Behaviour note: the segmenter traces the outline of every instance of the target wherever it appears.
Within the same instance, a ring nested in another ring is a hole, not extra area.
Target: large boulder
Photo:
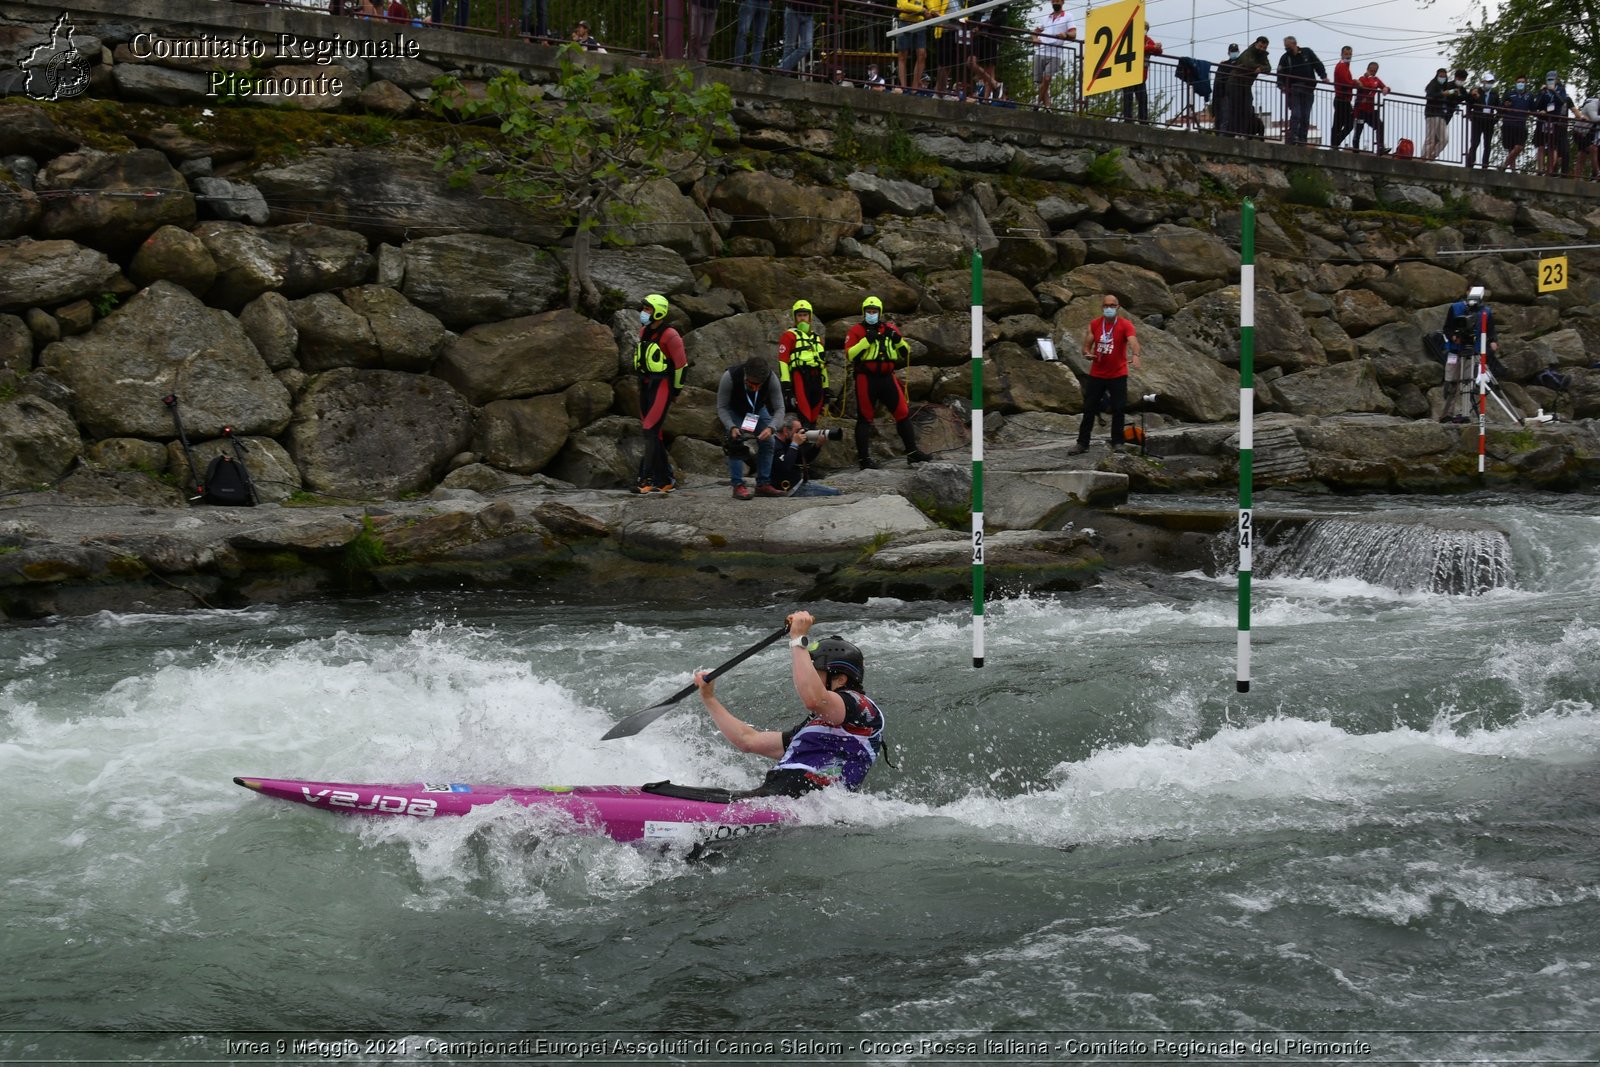
[[[173,419],[160,400],[170,392],[181,396],[181,413],[188,432],[198,437],[218,437],[226,425],[239,433],[276,436],[290,420],[289,393],[273,375],[233,315],[206,306],[181,286],[162,280],[138,294],[87,333],[50,343],[41,354],[41,364],[73,391],[73,415],[92,438],[123,436],[165,439],[173,435]]]
[[[1128,239],[1105,242],[1098,247],[1110,258],[1157,272],[1170,282],[1184,280],[1237,279],[1240,268],[1240,254],[1212,234],[1190,227],[1163,223]]]
[[[1039,302],[1025,284],[1017,278],[1003,271],[986,269],[982,276],[982,297],[985,316],[1001,317],[1021,313],[1037,314],[1040,309]],[[972,296],[971,271],[953,270],[932,273],[923,281],[927,292],[946,312],[957,312],[963,309],[970,309]]]
[[[1008,198],[1000,204],[998,211],[989,221],[997,236],[1004,236],[993,258],[993,265],[999,272],[1006,272],[1030,284],[1040,282],[1057,264],[1057,246],[1050,238],[1050,227],[1034,209],[1015,199]],[[987,291],[989,277],[986,271],[984,280]]]
[[[783,255],[832,255],[841,238],[854,235],[862,224],[861,203],[853,192],[805,186],[766,173],[755,171],[738,171],[720,181],[711,196],[711,206],[734,217],[735,232],[770,240]]]
[[[66,240],[38,241],[23,238],[0,243],[0,310],[24,310],[34,307],[51,307],[81,298],[93,296],[104,290],[119,274],[118,268],[103,253]]]
[[[24,320],[17,316],[0,314],[0,372],[8,371],[20,375],[26,374],[32,369],[34,357],[34,346],[32,334]]]
[[[1386,278],[1368,281],[1362,284],[1391,304],[1404,307],[1426,307],[1446,303],[1464,296],[1470,284],[1463,275],[1429,263],[1414,262],[1400,262]]]
[[[541,471],[560,451],[568,439],[569,429],[564,395],[548,394],[524,399],[494,401],[484,406],[477,424],[473,448],[491,466],[518,474],[532,474]]]
[[[970,260],[973,241],[968,232],[955,222],[937,217],[925,217],[914,221],[900,218],[888,218],[880,222],[871,247],[888,257],[897,273],[934,271],[958,268]]]
[[[786,309],[752,312],[727,318],[692,331],[685,338],[685,345],[690,364],[685,376],[685,383],[715,391],[726,368],[741,363],[752,354],[763,354],[775,359],[778,339],[793,321]],[[623,355],[631,362],[632,350],[630,346]]]
[[[299,336],[290,302],[279,292],[267,292],[252,301],[239,315],[240,324],[270,369],[277,371],[294,367],[299,345]]]
[[[623,191],[622,200],[632,211],[633,216],[627,223],[611,220],[607,233],[614,238],[629,245],[659,245],[672,249],[692,261],[702,260],[716,253],[719,242],[715,229],[705,212],[670,179],[662,178],[632,185]]]
[[[71,238],[114,254],[122,254],[137,246],[145,237],[163,225],[192,226],[196,218],[195,200],[184,179],[162,153],[147,148],[110,154],[87,149],[57,157],[41,170],[33,186],[44,202],[40,231],[46,238]]]
[[[1009,414],[1027,411],[1048,411],[1060,413],[1080,413],[1082,409],[1082,390],[1069,364],[1058,361],[1046,362],[1014,343],[1002,342],[989,348],[984,361],[984,390],[986,410]]]
[[[281,503],[302,490],[301,473],[286,450],[276,440],[266,437],[237,437],[233,442],[223,438],[208,440],[191,440],[190,453],[186,455],[180,442],[170,441],[164,451],[166,469],[181,484],[188,484],[190,479],[189,461],[192,456],[195,471],[202,478],[213,459],[220,454],[240,459],[255,489],[258,500],[263,503]]]
[[[4,161],[0,161],[0,241],[33,232],[42,216],[42,207],[36,194],[21,181],[16,174]]]
[[[453,329],[543,312],[565,295],[565,273],[557,259],[548,252],[508,238],[462,233],[410,241],[403,246],[405,266],[401,291],[413,303],[435,315]]]
[[[169,107],[201,106],[211,101],[207,76],[196,72],[176,70],[153,64],[131,63],[117,63],[110,70],[119,96],[125,100],[149,102]]]
[[[912,343],[911,363],[935,366],[958,366],[971,359],[971,316],[969,311],[903,318],[898,324],[905,338]],[[1000,326],[994,319],[984,317],[982,344],[987,347],[1000,339]]]
[[[1065,281],[1075,295],[1098,296],[1108,292],[1118,297],[1119,302],[1140,317],[1155,314],[1169,315],[1178,310],[1178,304],[1164,278],[1151,270],[1125,263],[1101,262],[1078,267],[1066,276]]]
[[[34,488],[54,481],[67,471],[81,452],[83,445],[72,419],[56,407],[37,397],[23,395],[0,403],[0,492]]]
[[[573,433],[556,460],[549,465],[545,473],[582,488],[621,488],[635,483],[643,453],[643,440],[637,418],[611,415]]]
[[[1271,383],[1272,391],[1282,408],[1294,414],[1322,416],[1367,412],[1386,414],[1393,413],[1394,404],[1382,390],[1373,364],[1368,359],[1313,368],[1277,378]]]
[[[1327,358],[1322,345],[1308,329],[1305,318],[1283,295],[1262,289],[1256,295],[1254,346],[1254,367],[1259,370],[1281,367],[1290,372],[1326,364]],[[1239,360],[1239,338],[1240,294],[1237,286],[1226,286],[1190,302],[1167,324],[1170,332],[1223,364],[1237,367]]]
[[[0,158],[16,155],[26,155],[37,162],[42,163],[75,149],[80,143],[78,138],[61,127],[39,106],[24,105],[0,108]]]
[[[619,373],[618,347],[610,329],[565,308],[556,311],[477,326],[457,338],[440,357],[434,373],[457,388],[476,405],[490,401],[559,392],[577,382],[592,379],[610,381]]]
[[[1400,311],[1390,304],[1375,292],[1365,289],[1344,289],[1332,295],[1334,320],[1351,336],[1359,336],[1385,324],[1398,321],[1403,317]]]
[[[171,225],[159,228],[141,244],[130,266],[130,276],[138,285],[148,285],[163,279],[179,284],[201,298],[214,283],[218,270],[216,262],[199,238],[187,230]]]
[[[855,192],[866,212],[871,215],[892,214],[910,217],[930,213],[934,210],[934,198],[932,190],[912,182],[886,178],[857,170],[848,175],[846,180],[851,190]]]
[[[379,364],[386,369],[421,372],[429,370],[447,342],[448,332],[438,318],[413,305],[398,291],[382,285],[367,285],[345,290],[339,295],[344,303],[368,322],[378,352]]]
[[[412,157],[376,149],[324,149],[291,164],[257,171],[251,179],[273,207],[275,222],[297,222],[311,214],[327,223],[356,231],[371,239],[398,243],[425,233],[476,233],[536,244],[554,244],[567,229],[561,220],[494,194],[492,183],[479,175],[453,186],[448,170],[438,170],[432,158]]]
[[[837,257],[782,260],[753,257],[710,260],[696,266],[696,272],[713,286],[739,291],[750,310],[779,309],[788,311],[796,299],[804,298],[812,304],[816,316],[823,320],[859,315],[862,300],[869,294],[878,296],[891,314],[916,309],[918,302],[917,290],[870,261]]]
[[[370,325],[364,317],[331,293],[318,293],[290,303],[290,311],[299,343],[297,356],[300,367],[313,373],[345,367],[377,368],[380,364],[377,345]]]
[[[266,291],[278,291],[290,299],[361,284],[374,266],[364,238],[355,233],[310,223],[301,223],[262,229],[232,221],[217,220],[200,223],[193,231],[217,263],[217,277],[207,296],[209,301],[237,311]]]
[[[450,386],[433,377],[391,371],[341,368],[313,378],[296,406],[288,445],[309,489],[337,496],[391,498],[430,487],[444,472],[451,458],[465,449],[471,437],[471,406]]]
[[[1149,410],[1196,422],[1215,422],[1235,417],[1238,411],[1239,375],[1167,332],[1146,326],[1139,330],[1141,345],[1141,367],[1131,371],[1128,388],[1130,400],[1153,393],[1158,398],[1148,405]]]
[[[636,304],[644,294],[657,293],[669,296],[693,290],[694,278],[683,258],[670,248],[658,244],[624,249],[593,249],[590,254],[590,277],[603,296],[608,290],[622,293],[625,303]],[[570,271],[571,254],[563,257]]]

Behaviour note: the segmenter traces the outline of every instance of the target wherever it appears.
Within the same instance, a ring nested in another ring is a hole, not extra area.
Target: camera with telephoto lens
[[[1154,403],[1158,399],[1158,394],[1154,393],[1149,393],[1142,396],[1143,403],[1148,404]]]
[[[804,429],[800,431],[808,441],[839,441],[843,439],[844,431],[840,428],[816,428],[812,429]]]

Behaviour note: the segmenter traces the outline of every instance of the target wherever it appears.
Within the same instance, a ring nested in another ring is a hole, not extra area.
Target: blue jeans
[[[769,434],[765,439],[757,440],[757,452],[756,475],[758,485],[770,484],[774,445],[773,436]],[[772,423],[771,415],[767,408],[762,407],[755,413],[758,418],[756,430],[750,433],[741,433],[738,442],[747,442],[758,436],[761,432],[770,428]],[[742,485],[745,465],[744,460],[728,455],[727,462],[731,485]]]
[[[802,62],[808,57],[812,49],[814,32],[814,14],[807,12],[799,12],[792,10],[786,10],[784,36],[785,52],[779,66],[780,71],[796,71]]]
[[[802,497],[834,496],[843,494],[841,490],[807,479],[791,491],[791,496]]]
[[[738,14],[738,26],[733,59],[735,63],[745,65],[757,65],[763,50],[771,0],[742,0]]]

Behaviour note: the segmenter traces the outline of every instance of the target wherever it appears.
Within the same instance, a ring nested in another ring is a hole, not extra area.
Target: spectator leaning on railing
[[[686,57],[703,63],[708,61],[710,44],[715,32],[718,0],[688,0],[688,30],[686,40]]]
[[[1066,41],[1077,39],[1077,30],[1065,8],[1064,0],[1049,0],[1048,4],[1034,15],[1032,29],[1035,48],[1034,75],[1038,89],[1038,104],[1047,107],[1051,105],[1049,91],[1052,78],[1063,70],[1066,57]]]
[[[768,19],[770,14],[771,0],[741,0],[738,12],[738,23],[733,60],[737,65],[758,66],[764,47]]]
[[[1384,125],[1381,113],[1382,96],[1391,90],[1378,76],[1379,66],[1378,62],[1369,62],[1364,75],[1358,79],[1354,114],[1357,124],[1352,141],[1352,149],[1359,153],[1362,130],[1370,127],[1374,132],[1374,147],[1378,155],[1385,155],[1388,151],[1384,142]]]
[[[1335,87],[1334,108],[1334,117],[1329,144],[1331,148],[1338,149],[1354,129],[1354,95],[1357,84],[1350,67],[1353,51],[1351,46],[1346,45],[1341,48],[1340,59],[1334,70],[1333,82]]]
[[[1449,73],[1446,68],[1438,68],[1434,79],[1429,82],[1424,91],[1425,102],[1424,107],[1425,135],[1421,158],[1434,161],[1447,145],[1448,100],[1446,94],[1450,85]]]
[[[1237,136],[1261,138],[1264,134],[1264,126],[1257,115],[1254,96],[1254,84],[1258,74],[1272,70],[1267,38],[1262,34],[1239,57],[1233,65],[1234,74],[1229,86],[1228,96],[1232,117],[1229,122],[1229,132]]]
[[[1579,168],[1592,180],[1600,180],[1600,91],[1592,87],[1589,95],[1579,109],[1579,119],[1575,134],[1580,160],[1588,166]],[[1586,176],[1581,172],[1579,177]]]
[[[784,19],[784,53],[778,68],[783,71],[796,72],[810,55],[813,46],[815,15],[819,5],[817,0],[788,0],[785,6]]]
[[[1501,140],[1507,154],[1501,170],[1514,170],[1518,158],[1526,146],[1528,138],[1528,118],[1533,110],[1535,94],[1530,87],[1530,81],[1526,75],[1519,75],[1503,97],[1502,108]]]
[[[1537,150],[1536,164],[1540,175],[1555,176],[1565,174],[1570,166],[1570,144],[1569,117],[1577,115],[1577,109],[1559,79],[1559,73],[1553,70],[1546,73],[1545,87],[1534,96],[1533,109],[1538,118],[1535,139]]]
[[[1289,121],[1285,143],[1305,145],[1308,140],[1310,115],[1317,81],[1327,82],[1326,70],[1313,50],[1299,46],[1293,36],[1284,38],[1284,50],[1277,67],[1279,86],[1287,98]]]
[[[1473,168],[1479,155],[1479,147],[1481,142],[1482,167],[1488,170],[1494,131],[1498,118],[1501,101],[1493,73],[1487,73],[1467,91],[1466,104],[1470,138],[1465,162],[1466,167]]]

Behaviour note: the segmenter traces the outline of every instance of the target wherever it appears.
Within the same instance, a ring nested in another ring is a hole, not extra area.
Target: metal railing
[[[885,36],[897,23],[891,0],[715,0],[710,19],[694,17],[701,0],[404,0],[418,23],[525,40],[533,47],[565,42],[581,19],[598,45],[608,51],[702,62],[710,67],[737,67],[836,83],[842,88],[935,95],[991,106],[1019,107],[1218,133],[1214,103],[1217,62],[1209,62],[1211,94],[1202,93],[1193,78],[1180,78],[1177,55],[1149,55],[1141,109],[1137,90],[1120,90],[1085,98],[1080,95],[1083,48],[1076,40],[1059,45],[1062,69],[1052,77],[1044,105],[1033,77],[1036,45],[1028,31],[988,22],[945,24],[919,57],[913,42]],[[1381,127],[1361,123],[1339,148],[1374,152],[1377,128],[1390,155],[1407,140],[1420,160],[1427,140],[1426,101],[1420,96],[1392,91],[1379,97],[1374,116]],[[1230,135],[1285,142],[1289,134],[1289,98],[1272,72],[1249,79],[1251,130]],[[1313,87],[1306,146],[1330,148],[1337,96],[1332,84],[1318,83]],[[1447,122],[1446,143],[1435,162],[1464,164],[1473,128],[1462,109]],[[1529,115],[1528,146],[1516,162],[1519,172],[1535,170],[1539,137],[1550,132]],[[1558,127],[1565,140],[1547,135],[1550,149],[1577,164],[1585,150],[1569,143],[1578,123]],[[334,12],[353,0],[241,0]],[[1490,138],[1489,166],[1499,168],[1506,158],[1497,120]],[[808,17],[811,28],[808,43],[802,30]],[[801,31],[795,41],[784,40],[789,31]],[[390,0],[371,0],[385,10]]]

